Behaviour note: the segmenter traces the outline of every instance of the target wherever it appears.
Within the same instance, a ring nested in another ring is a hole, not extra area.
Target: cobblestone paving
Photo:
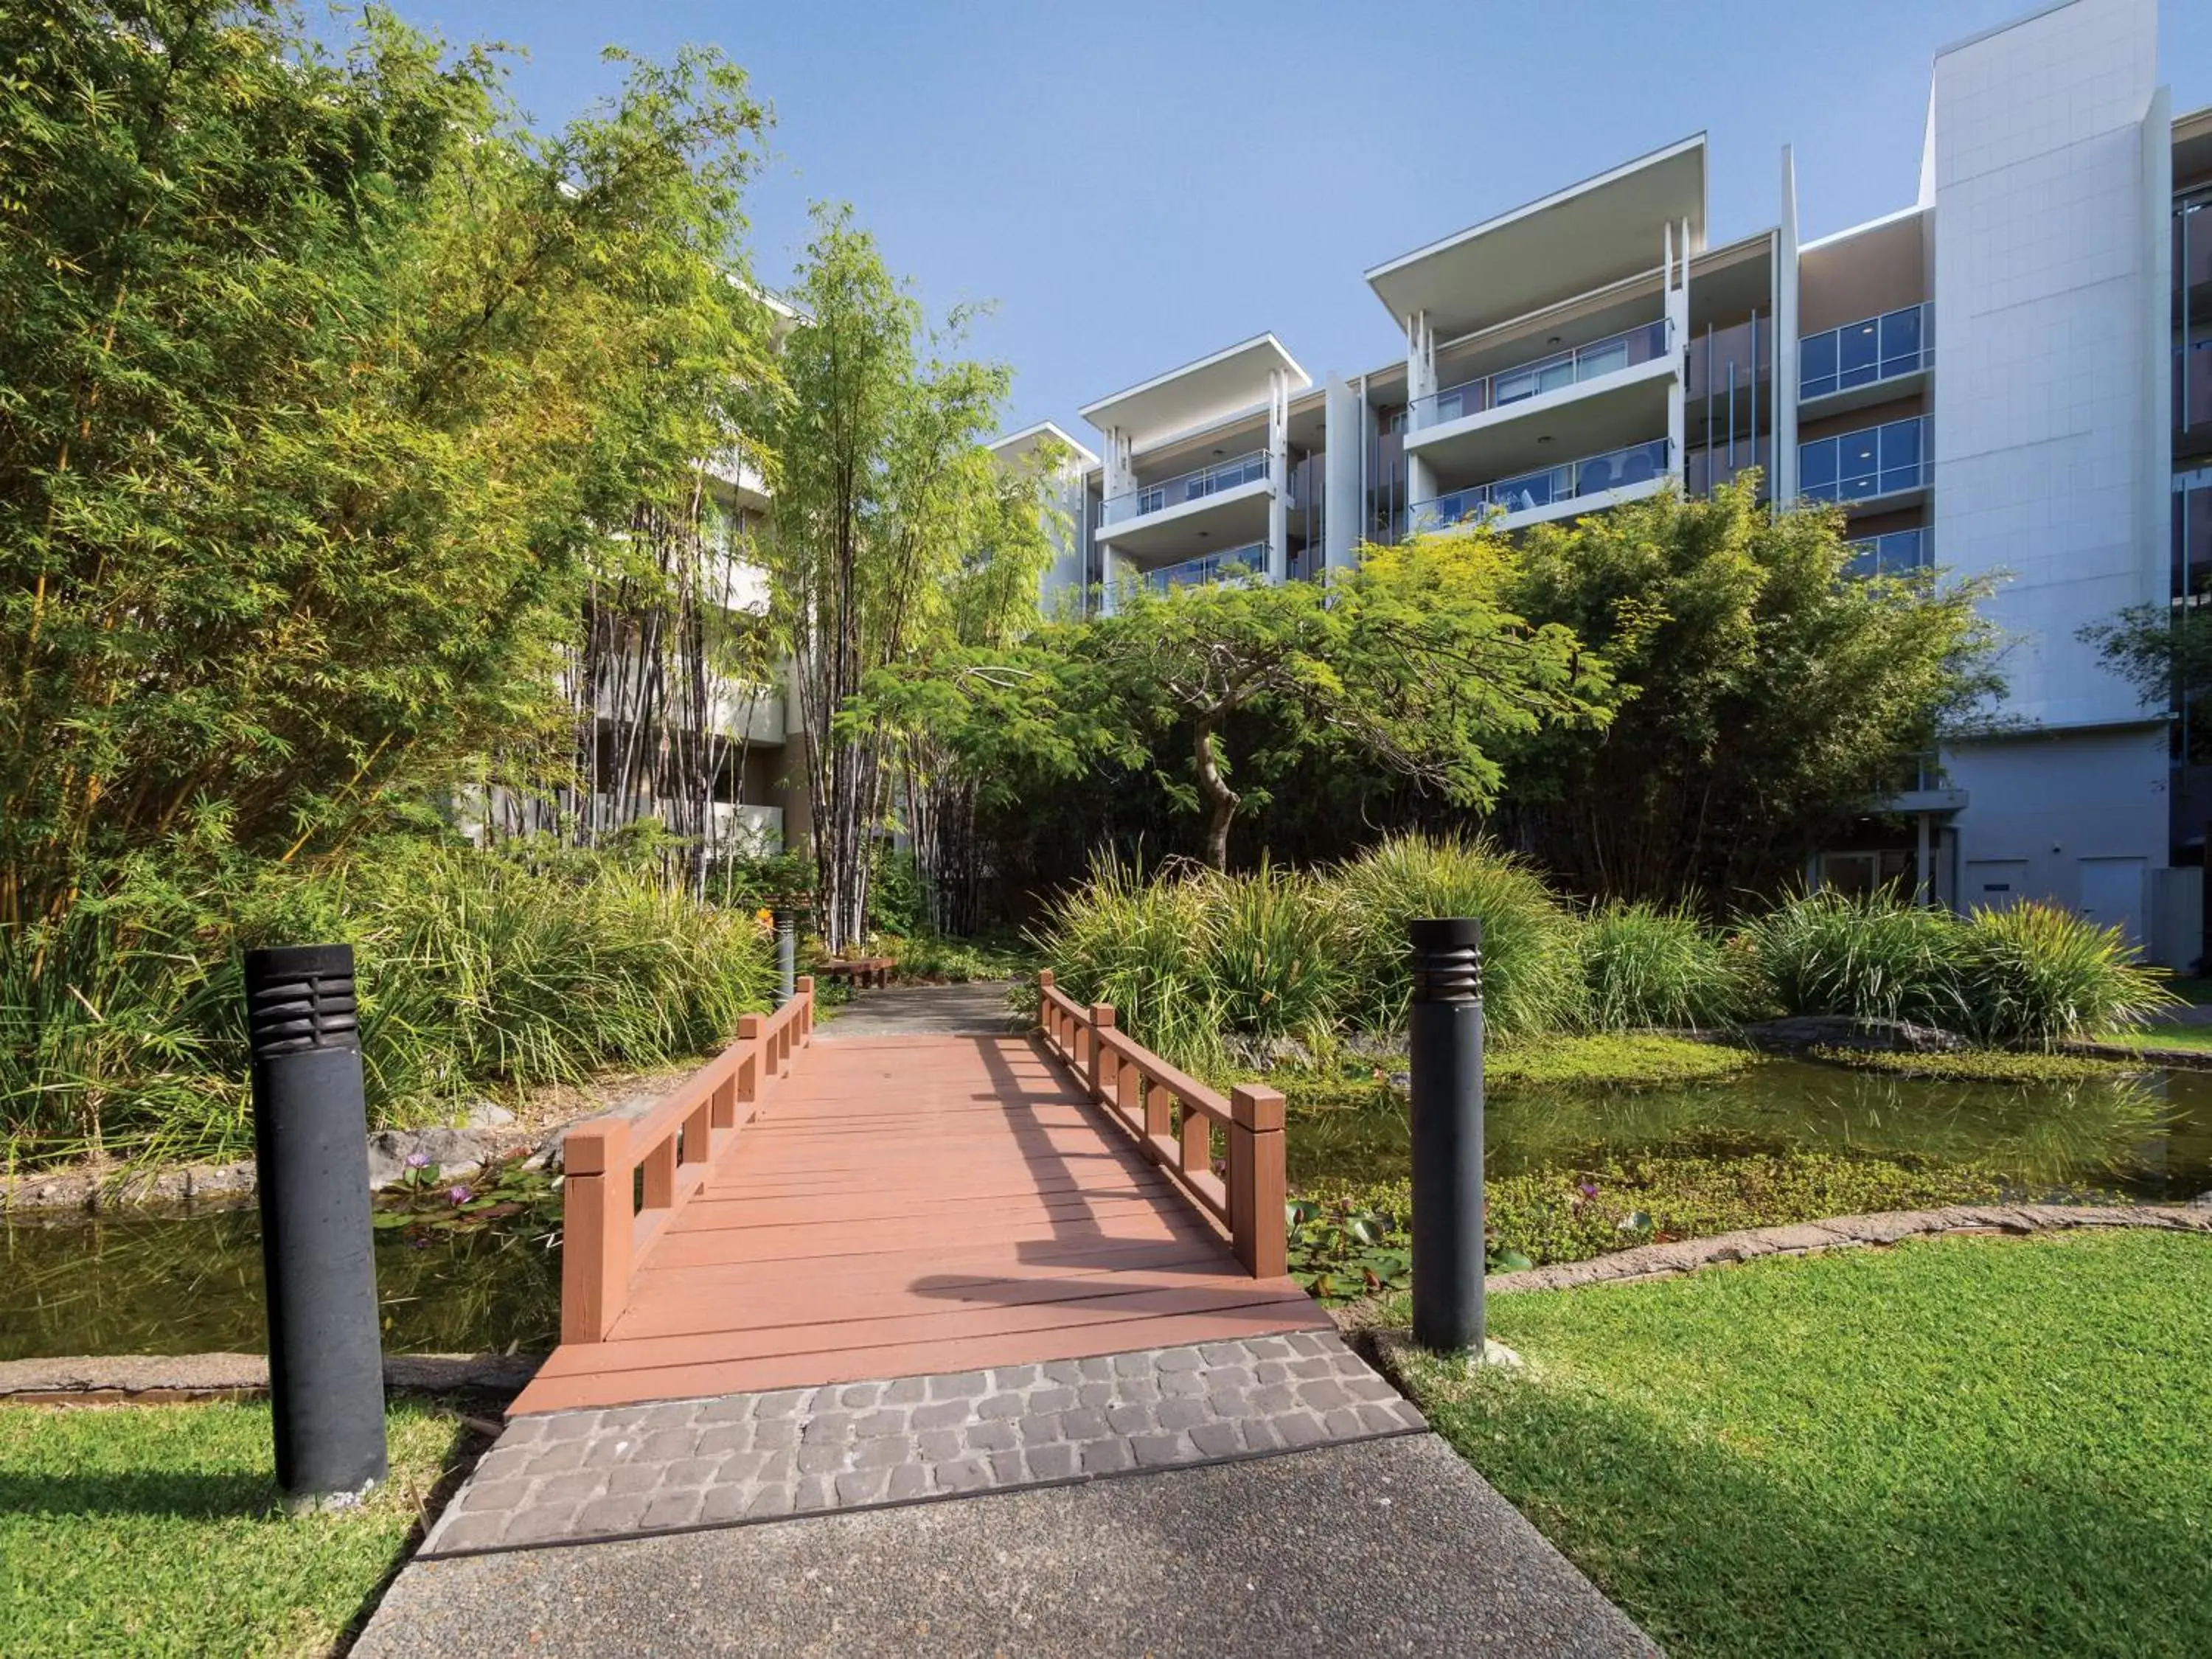
[[[960,1495],[1208,1462],[1418,1431],[1426,1425],[1416,1409],[1331,1333],[1301,1333],[1070,1361],[521,1418],[512,1423],[432,1530],[419,1554],[428,1556],[651,1533]]]

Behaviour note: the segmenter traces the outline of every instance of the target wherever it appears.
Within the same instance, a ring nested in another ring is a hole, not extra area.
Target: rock
[[[1900,1020],[1863,1019],[1843,1016],[1796,1016],[1755,1023],[1742,1028],[1741,1036],[1757,1048],[1796,1052],[1819,1047],[1876,1052],[1920,1054],[1958,1052],[1972,1046],[1965,1037],[1939,1029]]]
[[[514,1124],[516,1120],[514,1113],[489,1100],[480,1098],[471,1103],[462,1121],[461,1127],[471,1129],[498,1128]]]
[[[409,1130],[396,1129],[374,1132],[368,1138],[369,1184],[372,1191],[393,1183],[405,1175],[410,1157],[419,1154],[443,1176],[478,1169],[507,1150],[511,1139],[489,1130],[432,1127]]]

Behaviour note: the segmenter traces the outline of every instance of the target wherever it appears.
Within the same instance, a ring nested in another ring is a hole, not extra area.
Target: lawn
[[[1909,1242],[1893,1249],[1765,1261],[1666,1281],[1496,1297],[1491,1334],[1523,1354],[1528,1371],[1467,1374],[1462,1362],[1413,1357],[1407,1378],[1433,1422],[1506,1496],[1678,1659],[1685,1656],[2203,1654],[2212,1621],[2212,1241],[2134,1232]]]
[[[2162,1023],[2152,1026],[2110,1034],[2095,1040],[2142,1048],[2166,1048],[2212,1051],[2212,1026]]]
[[[465,1432],[450,1411],[398,1401],[389,1411],[392,1480],[357,1512],[287,1520],[275,1506],[269,1409],[264,1402],[82,1408],[0,1407],[0,1653],[8,1656],[325,1653],[358,1621],[400,1559],[430,1493],[460,1454]]]

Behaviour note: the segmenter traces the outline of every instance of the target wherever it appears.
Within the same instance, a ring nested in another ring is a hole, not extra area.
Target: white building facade
[[[1103,442],[1055,586],[1108,607],[1127,584],[1310,577],[1353,561],[1359,544],[1487,517],[1510,531],[1674,489],[1699,495],[1755,466],[1771,500],[1841,502],[1863,570],[1936,566],[2002,580],[1988,611],[2005,634],[2007,696],[1986,735],[1953,744],[1856,840],[1815,860],[1809,878],[1851,890],[1899,881],[1956,908],[2046,899],[2122,927],[2155,959],[2185,967],[2201,953],[2197,891],[2212,793],[2212,733],[2199,760],[2174,717],[2144,704],[2079,631],[2131,605],[2193,601],[2212,579],[2212,110],[2174,119],[2157,76],[2155,0],[2068,0],[1942,51],[1935,60],[1917,198],[1869,224],[1801,244],[1792,158],[1782,153],[1776,223],[1717,244],[1707,233],[1705,139],[1698,134],[1367,270],[1405,350],[1369,373],[1313,382],[1273,335],[1262,335],[1085,407]]]

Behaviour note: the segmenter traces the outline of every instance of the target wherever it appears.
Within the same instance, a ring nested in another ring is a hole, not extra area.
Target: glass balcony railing
[[[2212,340],[2204,340],[2173,349],[2172,388],[2173,425],[2178,432],[2195,432],[2197,428],[2212,427]]]
[[[1912,528],[1847,542],[1854,555],[1845,567],[1845,574],[1855,577],[1902,574],[1932,564],[1932,532],[1925,528]]]
[[[1447,494],[1430,501],[1413,504],[1410,516],[1414,526],[1457,524],[1495,510],[1509,515],[1650,481],[1665,475],[1668,465],[1668,443],[1662,438],[1531,473]]]
[[[1412,404],[1415,428],[1432,427],[1519,402],[1643,363],[1664,355],[1668,349],[1668,325],[1663,319],[1592,343],[1445,388]]]
[[[1933,307],[1923,302],[1801,338],[1799,354],[1800,398],[1809,399],[1911,374],[1932,364]]]
[[[1180,562],[1176,564],[1143,573],[1144,584],[1154,592],[1164,594],[1177,587],[1192,587],[1263,574],[1267,567],[1267,547],[1264,542],[1256,542]]]
[[[1104,503],[1106,521],[1113,524],[1204,498],[1269,476],[1269,464],[1267,452],[1256,451],[1165,479],[1139,485],[1135,489],[1109,497]]]
[[[1894,494],[1925,487],[1932,479],[1932,418],[1917,416],[1800,444],[1799,491],[1805,498],[1830,501],[1849,501]]]

